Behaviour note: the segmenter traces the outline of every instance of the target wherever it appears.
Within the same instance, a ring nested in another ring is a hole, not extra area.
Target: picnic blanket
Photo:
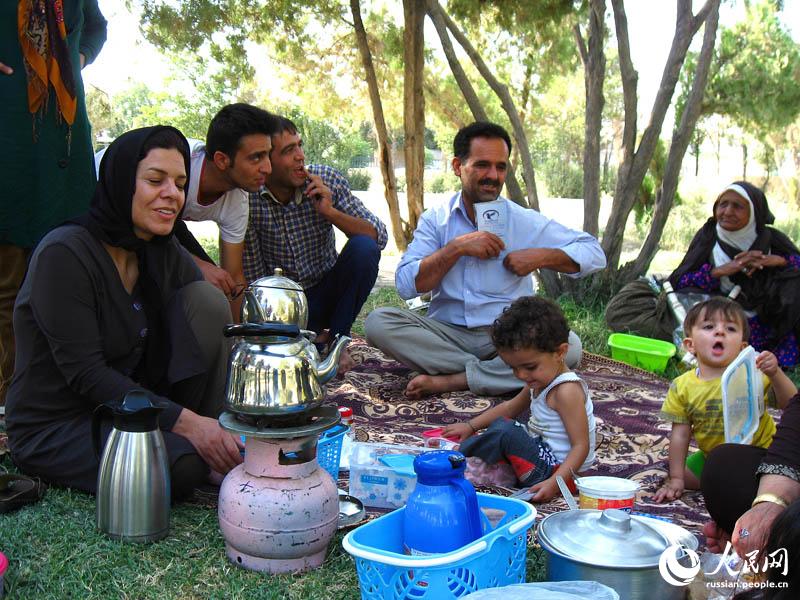
[[[582,362],[576,371],[587,383],[592,395],[597,426],[597,462],[587,475],[606,475],[629,478],[641,485],[634,510],[668,518],[693,532],[702,540],[701,527],[709,518],[700,492],[686,492],[678,502],[660,505],[649,500],[667,474],[669,424],[660,420],[658,414],[670,382],[653,374],[601,356],[585,353]],[[356,336],[348,347],[357,365],[343,377],[329,382],[327,402],[353,408],[357,441],[388,442],[423,446],[422,431],[473,417],[507,398],[477,396],[469,392],[452,392],[433,396],[417,401],[407,401],[403,393],[408,381],[413,374],[407,367],[387,357]],[[559,498],[549,503],[536,506],[540,517],[567,508],[563,499]],[[510,493],[514,490],[500,488],[499,493]]]
[[[641,489],[637,496],[635,510],[668,518],[693,532],[702,542],[701,527],[709,518],[700,492],[686,492],[679,501],[663,505],[654,504],[649,499],[659,486],[667,471],[669,425],[659,420],[658,413],[668,388],[668,381],[653,374],[601,356],[586,353],[577,371],[588,385],[592,395],[597,426],[597,463],[588,474],[607,475],[630,478],[640,483]],[[416,401],[406,400],[403,392],[412,373],[408,368],[386,357],[362,338],[355,337],[348,348],[358,365],[344,376],[329,382],[327,403],[351,407],[354,412],[357,441],[388,442],[423,446],[422,431],[470,418],[506,399],[502,397],[481,397],[468,392],[445,393]],[[567,508],[562,498],[558,498],[549,503],[537,505],[538,518]],[[216,489],[197,494],[193,502],[210,507],[216,507]],[[6,451],[5,434],[0,426],[0,461]],[[340,487],[347,486],[347,472],[341,472]],[[487,490],[506,495],[513,491],[507,488]]]

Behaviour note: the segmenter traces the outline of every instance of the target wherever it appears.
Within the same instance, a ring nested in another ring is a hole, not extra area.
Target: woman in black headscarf
[[[221,330],[231,315],[226,298],[204,280],[191,259],[171,234],[183,206],[189,173],[189,144],[175,128],[159,126],[128,131],[111,144],[100,166],[99,180],[87,214],[48,233],[34,252],[14,310],[14,328],[17,340],[16,370],[7,396],[6,421],[12,457],[21,470],[55,484],[95,492],[98,464],[90,433],[92,414],[99,405],[120,403],[129,390],[144,388],[164,408],[160,421],[171,464],[173,499],[185,496],[209,476],[209,469],[224,474],[241,460],[238,443],[215,421],[222,408],[228,347]],[[110,432],[110,421],[103,421],[103,440]]]
[[[744,181],[739,181],[728,186],[714,203],[712,216],[694,237],[682,262],[668,279],[676,291],[698,291],[710,294],[728,294],[737,284],[741,289],[736,299],[747,312],[751,331],[750,344],[757,350],[771,350],[784,368],[798,364],[798,337],[800,326],[800,251],[786,235],[770,226],[774,221],[764,194],[760,189]]]

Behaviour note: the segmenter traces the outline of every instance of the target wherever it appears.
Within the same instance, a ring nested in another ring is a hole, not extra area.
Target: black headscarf
[[[143,385],[157,387],[164,379],[171,355],[166,309],[174,297],[176,291],[186,282],[175,276],[178,262],[185,259],[171,240],[173,233],[144,240],[135,236],[132,218],[132,204],[136,186],[136,174],[139,162],[145,157],[144,146],[151,136],[163,130],[170,130],[177,134],[182,146],[178,148],[183,158],[188,179],[190,166],[190,151],[188,141],[178,129],[166,126],[155,126],[132,130],[123,134],[110,145],[101,161],[98,180],[88,213],[70,221],[86,228],[97,239],[109,245],[136,252],[139,270],[138,286],[141,292],[148,325],[148,332],[143,364],[139,370]]]
[[[742,288],[737,300],[745,309],[756,311],[762,322],[770,326],[775,333],[775,343],[787,333],[796,329],[800,319],[800,303],[800,271],[789,268],[771,268],[759,271],[750,277],[742,273],[731,275],[730,280]],[[800,250],[795,245],[785,234],[770,226],[775,220],[769,208],[766,197],[761,189],[745,181],[737,181],[732,185],[738,185],[746,191],[752,203],[757,236],[749,249],[786,256],[800,254]],[[686,274],[700,269],[704,264],[712,263],[713,248],[717,243],[732,258],[742,251],[727,244],[717,237],[717,222],[714,214],[720,198],[716,199],[712,211],[712,215],[694,237],[682,262],[668,278],[675,291],[700,291],[693,288],[679,288],[679,281]]]

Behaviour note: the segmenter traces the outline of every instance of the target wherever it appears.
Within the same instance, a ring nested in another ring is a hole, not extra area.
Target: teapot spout
[[[243,291],[243,302],[241,306],[240,316],[242,323],[263,323],[267,321],[267,319],[261,307],[252,290],[249,288]]]
[[[338,366],[341,353],[344,348],[352,339],[346,336],[337,336],[334,344],[329,354],[323,362],[318,365],[317,372],[317,378],[320,385],[323,385],[335,376],[338,370]]]

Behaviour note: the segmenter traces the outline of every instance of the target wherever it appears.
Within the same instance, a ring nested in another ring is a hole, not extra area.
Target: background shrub
[[[347,178],[352,190],[356,190],[363,191],[368,190],[371,182],[371,173],[366,169],[349,169],[347,173]]]
[[[583,172],[580,166],[557,159],[555,160],[549,160],[544,163],[543,174],[546,181],[548,191],[550,196],[564,198],[583,198]]]

